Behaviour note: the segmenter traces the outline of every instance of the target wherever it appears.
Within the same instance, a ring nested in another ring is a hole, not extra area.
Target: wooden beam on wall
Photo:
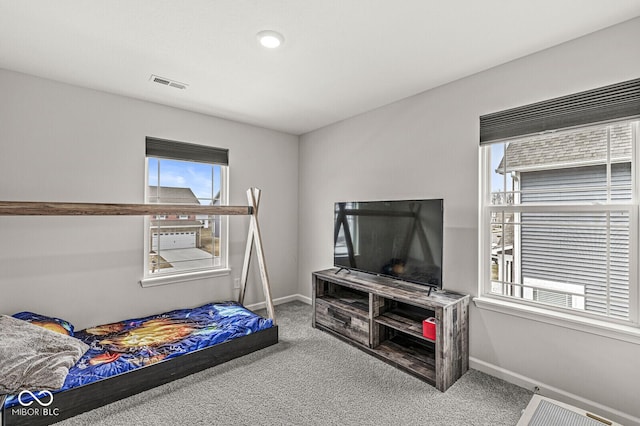
[[[0,201],[0,215],[5,216],[72,216],[95,215],[112,215],[116,216],[123,215],[127,216],[134,215],[165,215],[169,214],[198,215],[250,215],[254,212],[252,206],[208,206],[173,204],[123,204],[89,203],[45,202]]]

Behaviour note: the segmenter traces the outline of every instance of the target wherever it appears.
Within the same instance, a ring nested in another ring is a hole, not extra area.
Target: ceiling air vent
[[[188,86],[187,84],[181,83],[174,80],[169,79],[162,77],[157,76],[152,74],[150,80],[156,83],[172,87],[183,90],[187,88]]]

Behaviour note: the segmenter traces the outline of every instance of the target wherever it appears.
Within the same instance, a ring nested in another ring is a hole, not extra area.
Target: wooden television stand
[[[364,273],[344,271],[337,273],[338,269],[334,268],[313,273],[313,327],[326,331],[368,353],[433,385],[439,390],[444,392],[468,370],[468,316],[469,296],[440,290],[429,293],[429,289],[420,285]],[[436,317],[436,336],[435,341],[422,336],[422,321],[430,317]]]

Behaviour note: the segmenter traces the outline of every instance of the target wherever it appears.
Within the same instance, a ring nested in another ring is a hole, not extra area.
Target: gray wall
[[[263,189],[260,213],[261,228],[274,299],[297,293],[297,280],[295,264],[297,243],[298,137],[182,110],[58,83],[0,69],[0,200],[144,203],[145,167],[145,135],[228,148],[230,152],[230,205],[247,205],[245,190],[253,186]],[[148,288],[139,285],[144,265],[143,217],[0,217],[0,313],[12,314],[22,309],[66,318],[79,327],[161,312],[173,308],[193,306],[217,300],[227,300],[233,297],[233,278],[240,277],[249,217],[233,216],[230,220],[230,276]],[[246,297],[247,304],[264,301],[257,272],[253,269]]]
[[[479,115],[639,77],[640,57],[637,42],[640,38],[640,18],[622,24],[509,63],[304,135],[300,144],[299,272],[300,294],[311,296],[311,271],[332,266],[333,202],[341,200],[362,200],[414,198],[445,198],[444,285],[446,289],[478,295],[478,243]],[[637,385],[640,381],[640,345],[625,342],[481,309],[472,306],[470,314],[470,348],[473,366],[528,386],[539,384],[545,393],[588,404],[615,415],[626,424],[640,420],[640,407],[637,403]]]

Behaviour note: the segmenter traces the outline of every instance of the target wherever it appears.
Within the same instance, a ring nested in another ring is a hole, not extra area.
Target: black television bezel
[[[338,204],[349,203],[405,203],[431,201],[440,201],[440,218],[442,241],[440,248],[440,253],[441,265],[440,270],[439,285],[434,285],[423,281],[413,280],[391,275],[343,265],[336,264],[335,239],[333,245],[333,266],[344,270],[360,272],[376,276],[388,278],[398,281],[413,283],[419,285],[432,289],[442,290],[444,287],[443,279],[444,259],[444,198],[429,198],[425,199],[409,199],[387,200],[350,201],[342,201],[334,202],[333,216],[334,230],[336,225],[336,212]]]

